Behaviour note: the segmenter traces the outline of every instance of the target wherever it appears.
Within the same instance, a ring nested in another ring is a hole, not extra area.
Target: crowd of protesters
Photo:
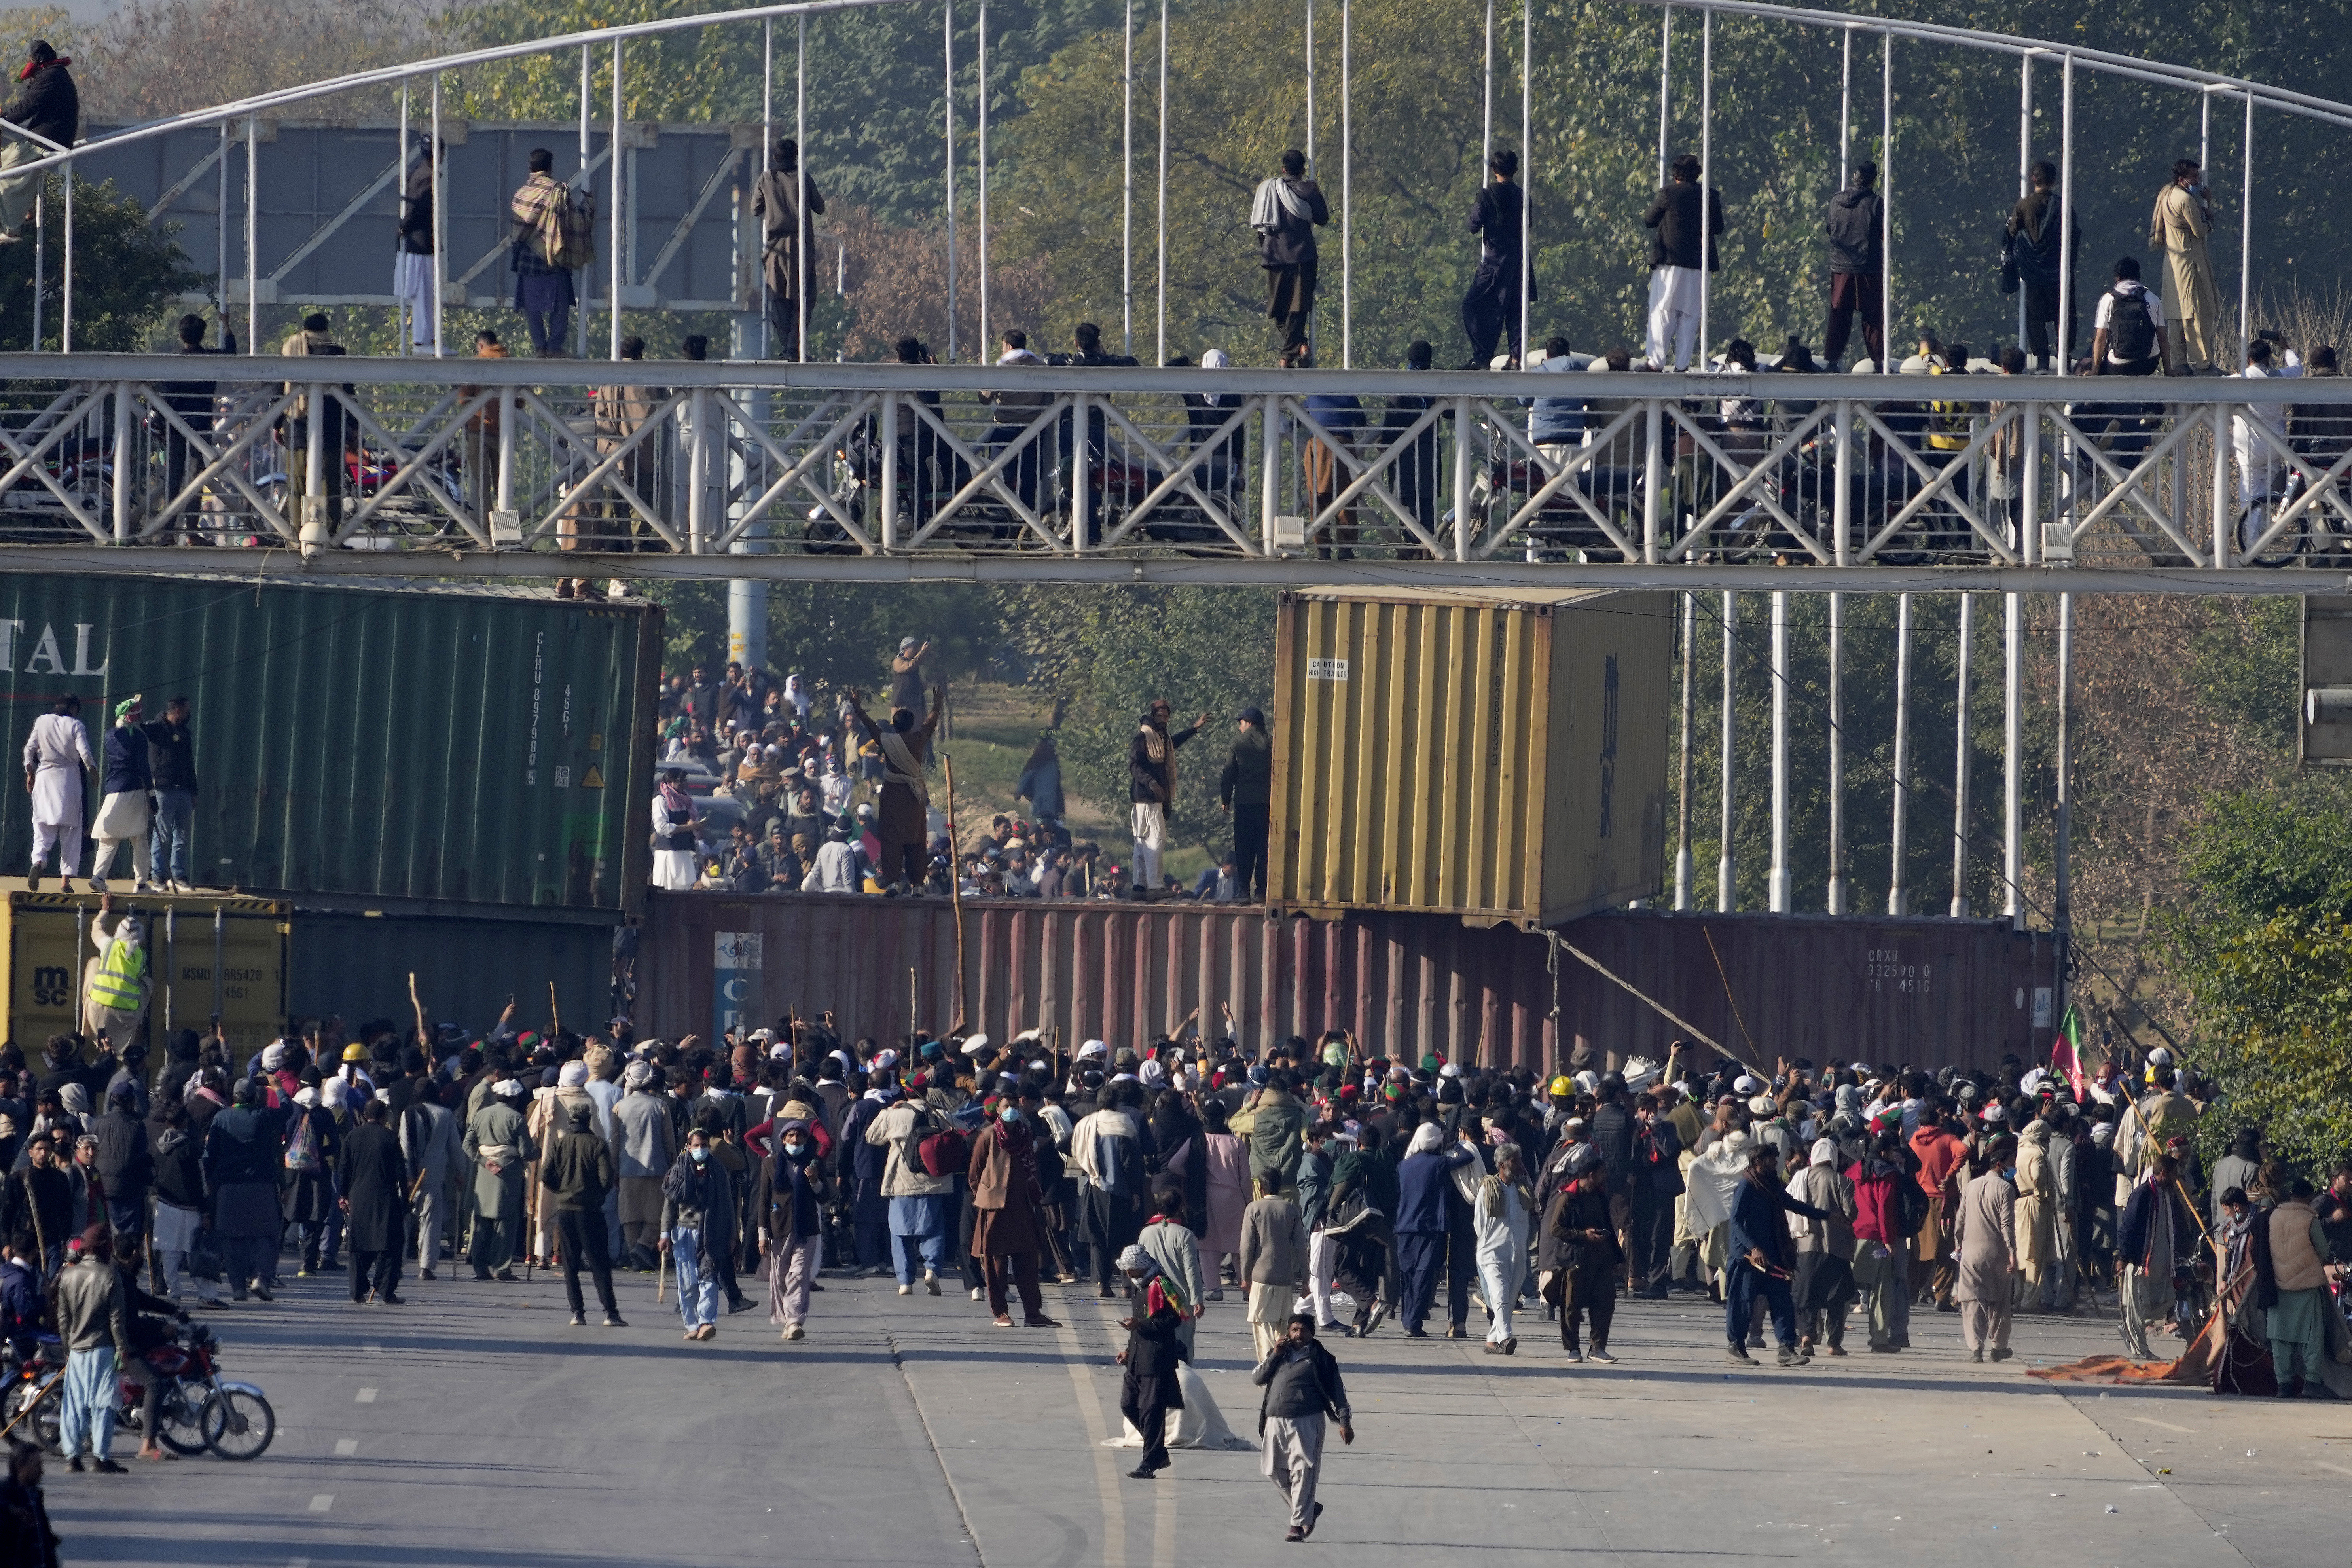
[[[1328,1426],[1351,1440],[1352,1416],[1324,1337],[1476,1338],[1486,1355],[1519,1354],[1521,1325],[1552,1324],[1561,1366],[1610,1363],[1617,1303],[1683,1294],[1720,1303],[1728,1360],[1769,1345],[1778,1363],[1912,1348],[1914,1312],[1953,1312],[1972,1361],[2008,1361],[2018,1314],[2116,1314],[2128,1357],[2198,1338],[2219,1301],[2288,1396],[2331,1397],[2326,1374],[2352,1354],[2336,1290],[2352,1262],[2352,1167],[2302,1173],[2269,1157],[2251,1128],[2209,1164],[2198,1151],[2206,1088],[2158,1049],[2133,1069],[1928,1071],[1886,1063],[1698,1066],[1693,1052],[1545,1079],[1532,1068],[1370,1057],[1345,1029],[1244,1048],[1233,1026],[1132,1046],[1089,1039],[1066,1055],[1038,1033],[845,1039],[829,1015],[702,1039],[639,1039],[625,1017],[589,1036],[521,1028],[510,1010],[488,1029],[328,1021],[236,1062],[219,1041],[180,1032],[160,1065],[106,1042],[56,1037],[35,1065],[0,1047],[0,1335],[21,1358],[47,1332],[68,1345],[67,1457],[114,1469],[112,1376],[188,1312],[271,1302],[284,1278],[342,1277],[353,1305],[401,1307],[403,1277],[460,1268],[492,1284],[535,1267],[561,1272],[572,1325],[625,1328],[614,1275],[657,1274],[690,1343],[757,1308],[785,1343],[810,1337],[820,1275],[887,1277],[901,1296],[963,1294],[998,1328],[1055,1328],[1047,1285],[1127,1303],[1126,1410],[1144,1446],[1136,1476],[1158,1472],[1202,1314],[1230,1300],[1254,1335],[1266,1461],[1304,1537]]]

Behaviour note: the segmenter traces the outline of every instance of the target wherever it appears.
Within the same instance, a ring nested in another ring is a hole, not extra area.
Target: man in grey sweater
[[[1285,1541],[1301,1542],[1310,1535],[1322,1509],[1315,1500],[1327,1425],[1335,1423],[1344,1444],[1353,1444],[1352,1420],[1337,1360],[1316,1341],[1313,1314],[1293,1315],[1283,1341],[1255,1370],[1252,1381],[1265,1390],[1261,1405],[1262,1473],[1274,1479],[1290,1506],[1290,1523]]]
[[[59,1425],[59,1442],[73,1471],[83,1470],[82,1450],[85,1436],[97,1470],[118,1474],[121,1468],[110,1457],[117,1405],[117,1366],[129,1360],[126,1304],[121,1275],[112,1266],[110,1235],[102,1226],[93,1225],[82,1237],[79,1257],[61,1271],[57,1285],[58,1329],[68,1354]]]

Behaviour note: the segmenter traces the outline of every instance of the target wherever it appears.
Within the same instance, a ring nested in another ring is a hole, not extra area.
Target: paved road
[[[1326,1521],[1306,1549],[1285,1546],[1277,1496],[1250,1453],[1183,1453],[1158,1482],[1124,1479],[1133,1452],[1097,1446],[1119,1428],[1109,1303],[1048,1288],[1060,1331],[994,1330],[977,1303],[830,1279],[804,1342],[782,1345],[760,1311],[730,1318],[714,1342],[687,1346],[645,1277],[624,1279],[627,1331],[569,1330],[559,1284],[409,1283],[406,1309],[350,1308],[336,1279],[291,1283],[278,1302],[214,1313],[231,1373],[266,1387],[282,1423],[273,1451],[248,1467],[203,1458],[109,1478],[52,1471],[48,1500],[70,1563],[317,1568],[425,1564],[469,1568],[750,1563],[1173,1568],[1179,1563],[1549,1563],[1926,1565],[2006,1561],[2032,1547],[2086,1564],[2300,1566],[2340,1560],[2341,1497],[2352,1476],[2352,1415],[2330,1405],[2219,1401],[2200,1391],[2053,1389],[2006,1366],[1969,1364],[1950,1316],[1918,1315],[1916,1351],[1747,1373],[1722,1363],[1718,1317],[1680,1301],[1620,1307],[1614,1368],[1568,1368],[1540,1321],[1526,1322],[1517,1358],[1394,1332],[1336,1345],[1358,1414],[1359,1443],[1327,1454]],[[1235,1431],[1255,1430],[1246,1328],[1232,1295],[1202,1325],[1201,1369]],[[2018,1336],[2022,1357],[2053,1362],[2114,1347],[2113,1331],[2088,1321],[2026,1320]]]

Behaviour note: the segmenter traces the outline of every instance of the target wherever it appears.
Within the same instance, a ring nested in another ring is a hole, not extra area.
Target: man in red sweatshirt
[[[1938,1311],[1958,1311],[1952,1296],[1957,1272],[1951,1245],[1951,1224],[1959,1196],[1957,1173],[1967,1165],[1966,1143],[1947,1126],[1942,1108],[1929,1103],[1921,1107],[1918,1129],[1911,1140],[1912,1150],[1921,1162],[1916,1179],[1929,1200],[1929,1216],[1916,1237],[1916,1258],[1928,1274],[1927,1285]]]

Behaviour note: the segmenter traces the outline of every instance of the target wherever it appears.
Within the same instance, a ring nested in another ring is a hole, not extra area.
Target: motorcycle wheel
[[[201,1454],[208,1447],[204,1427],[204,1402],[191,1399],[186,1384],[174,1381],[163,1391],[158,1402],[156,1439],[164,1448],[184,1457]]]
[[[25,1436],[51,1456],[62,1454],[60,1422],[62,1401],[62,1379],[44,1394],[41,1384],[17,1384],[11,1389],[4,1409],[0,1409],[0,1427],[16,1422],[12,1436]],[[40,1406],[31,1415],[18,1419],[28,1405],[38,1399]]]
[[[275,1436],[275,1414],[266,1398],[242,1390],[230,1389],[207,1399],[202,1412],[202,1428],[207,1447],[220,1458],[241,1462],[256,1458],[268,1447]]]

